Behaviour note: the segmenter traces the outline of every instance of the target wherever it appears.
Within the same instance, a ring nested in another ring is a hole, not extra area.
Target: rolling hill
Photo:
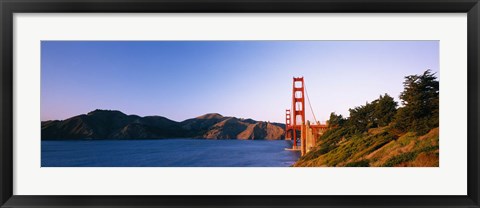
[[[148,116],[142,117],[135,115],[127,115],[119,111],[111,110],[96,110],[85,114],[76,116],[63,120],[59,120],[45,121],[41,122],[41,130],[42,140],[71,140],[92,139],[96,140],[113,139],[152,139],[175,138],[194,138],[217,139],[266,139],[273,140],[284,139],[284,124],[266,122],[249,119],[243,119],[232,117],[225,117],[217,113],[207,114],[180,122],[177,122],[161,116]]]

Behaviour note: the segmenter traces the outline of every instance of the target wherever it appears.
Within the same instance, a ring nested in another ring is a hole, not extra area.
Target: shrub
[[[414,159],[416,159],[415,158],[417,154],[416,152],[409,152],[405,153],[395,156],[391,158],[381,166],[386,167],[392,167],[396,165],[401,164],[401,163],[410,161]]]
[[[345,165],[347,167],[369,167],[369,160],[362,160],[360,161],[352,162]]]

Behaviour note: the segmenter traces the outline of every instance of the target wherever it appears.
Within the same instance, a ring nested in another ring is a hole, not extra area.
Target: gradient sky
[[[285,123],[285,109],[291,108],[292,76],[304,76],[306,86],[317,120],[326,121],[331,111],[348,117],[348,109],[376,99],[381,94],[387,93],[399,101],[398,97],[403,88],[404,76],[423,73],[428,68],[439,75],[439,41],[433,41],[42,41],[41,46],[41,121],[57,119],[61,120],[97,109],[106,109],[119,110],[127,114],[145,115],[160,115],[178,121],[214,112],[227,116]],[[307,103],[307,120],[314,120]]]

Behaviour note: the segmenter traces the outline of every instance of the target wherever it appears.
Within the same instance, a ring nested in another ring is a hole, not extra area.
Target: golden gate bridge
[[[313,148],[317,142],[317,139],[326,131],[328,127],[328,123],[322,124],[316,120],[315,115],[311,106],[306,89],[304,79],[303,77],[293,77],[292,105],[290,109],[286,109],[286,113],[285,140],[292,140],[293,145],[292,148],[288,148],[285,150],[294,151],[301,151],[302,156],[309,152]],[[305,122],[305,94],[315,121],[312,125],[309,121]]]

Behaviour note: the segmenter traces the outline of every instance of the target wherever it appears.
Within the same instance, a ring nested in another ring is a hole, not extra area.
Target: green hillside
[[[311,167],[333,167],[337,166],[358,167],[366,167],[370,166],[385,167],[399,166],[404,167],[439,167],[439,128],[434,128],[426,134],[419,136],[413,132],[406,133],[400,136],[396,135],[385,128],[375,128],[361,135],[358,135],[348,139],[341,137],[334,137],[322,138],[318,146],[300,159],[294,166],[298,167],[302,166]]]
[[[350,116],[346,118],[331,112],[329,122],[330,127],[317,141],[317,145],[295,163],[295,167],[385,167],[439,167],[439,83],[435,75],[428,70],[421,75],[405,76],[404,89],[400,96],[403,105],[399,108],[393,98],[386,94],[373,101],[349,110]]]

